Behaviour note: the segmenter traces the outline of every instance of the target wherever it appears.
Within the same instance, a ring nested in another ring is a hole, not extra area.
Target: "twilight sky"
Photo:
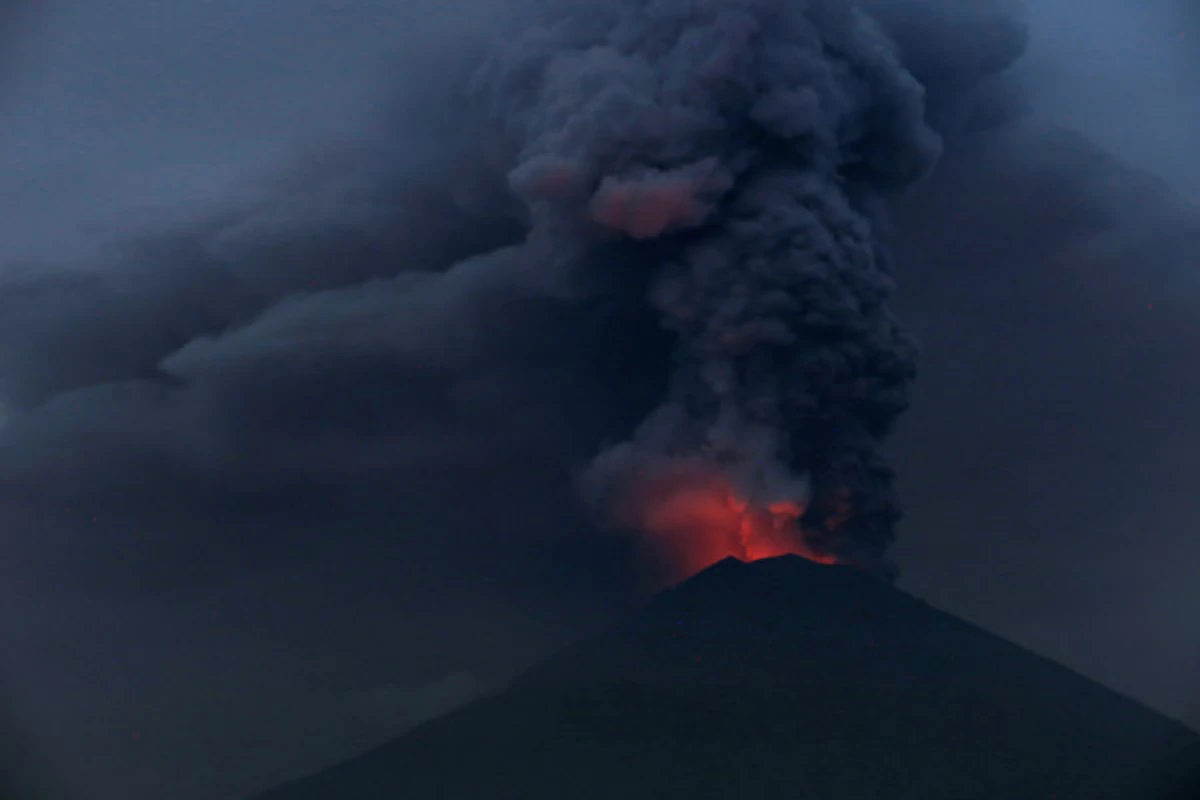
[[[571,488],[572,470],[629,427],[656,389],[638,318],[620,325],[622,309],[595,302],[570,311],[507,287],[494,259],[449,265],[520,240],[522,220],[491,175],[489,140],[446,111],[467,53],[504,15],[482,0],[451,15],[435,0],[208,0],[202,3],[53,0],[39,13],[0,22],[7,54],[0,68],[0,537],[1,697],[14,740],[33,750],[70,797],[199,800],[235,796],[352,754],[458,703],[636,600],[641,568],[629,542],[592,529]],[[1183,0],[1095,0],[1028,0],[1029,51],[1008,74],[983,84],[971,123],[948,128],[944,160],[925,184],[894,203],[899,315],[922,343],[921,373],[892,448],[907,516],[894,549],[903,587],[1171,714],[1200,726],[1199,543],[1200,379],[1192,366],[1200,349],[1200,165],[1187,145],[1200,140],[1200,16]],[[870,0],[893,11],[901,40],[937,79],[944,54],[910,7],[936,8],[950,0]]]

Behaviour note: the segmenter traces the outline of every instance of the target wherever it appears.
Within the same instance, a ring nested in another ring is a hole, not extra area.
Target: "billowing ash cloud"
[[[903,2],[847,3],[712,2],[541,3],[472,66],[445,70],[425,87],[401,131],[391,116],[373,138],[319,154],[230,207],[117,241],[87,265],[7,267],[0,275],[0,399],[10,418],[0,434],[0,491],[32,551],[83,548],[70,561],[119,584],[220,576],[230,568],[301,551],[352,508],[365,521],[355,535],[392,537],[434,526],[437,538],[415,536],[413,558],[454,557],[445,538],[465,535],[491,569],[545,538],[546,528],[582,528],[570,501],[573,473],[585,467],[588,495],[614,509],[630,485],[674,466],[715,468],[753,501],[795,503],[812,546],[862,562],[878,560],[898,514],[880,444],[905,406],[915,348],[887,311],[892,285],[879,202],[931,170],[940,139],[925,121],[925,82],[945,82],[934,99],[948,107],[1015,56],[1020,28],[911,15]],[[464,492],[489,511],[487,533],[458,512]],[[48,519],[64,540],[36,535]],[[941,52],[966,36],[976,47]]]
[[[937,121],[956,131],[980,115],[973,106],[979,84],[1012,64],[1024,46],[1024,29],[1009,3],[979,3],[965,14],[905,3],[755,2],[625,2],[594,9],[584,4],[556,4],[494,56],[477,78],[493,120],[508,133],[518,157],[509,179],[531,208],[532,242],[555,251],[557,272],[615,270],[614,257],[597,256],[607,231],[644,244],[620,253],[644,270],[649,304],[674,343],[667,395],[627,442],[603,451],[586,476],[585,486],[626,523],[637,524],[637,513],[621,509],[637,488],[664,476],[706,469],[722,474],[750,502],[804,509],[798,523],[808,545],[850,560],[878,564],[899,514],[880,444],[907,403],[907,387],[915,373],[915,348],[887,310],[893,282],[880,235],[879,200],[926,175],[940,152],[940,140],[926,119],[926,92],[908,67],[924,73],[936,90]],[[951,46],[936,51],[922,46],[932,39]]]
[[[817,543],[869,561],[886,545],[895,506],[876,446],[904,402],[913,351],[886,314],[891,270],[882,243],[894,245],[900,315],[922,342],[921,373],[895,454],[910,517],[896,549],[912,589],[1007,634],[1040,628],[1027,642],[1171,710],[1186,708],[1194,674],[1171,610],[1191,603],[1195,505],[1189,477],[1199,471],[1194,263],[1200,227],[1157,189],[1074,138],[1016,123],[1027,88],[1007,69],[1024,47],[1024,22],[1006,0],[873,0],[837,3],[831,2],[548,3],[486,30],[491,60],[460,59],[459,22],[431,18],[428,52],[402,42],[396,108],[355,141],[310,152],[211,213],[152,221],[80,263],[0,264],[0,610],[13,695],[61,728],[47,733],[82,796],[235,796],[313,766],[303,730],[333,750],[347,742],[328,721],[371,686],[417,686],[465,668],[489,679],[611,610],[636,584],[637,546],[590,524],[577,481],[611,514],[629,480],[672,466],[667,482],[720,467],[745,490],[808,499]],[[830,536],[819,508],[853,489],[857,519]],[[268,739],[286,758],[259,773],[241,757]],[[426,3],[474,28],[479,4]],[[913,193],[898,190],[929,168],[935,142],[926,125],[942,137],[945,153]],[[211,777],[230,784],[207,795],[182,791]],[[1159,667],[1178,658],[1174,688]],[[842,423],[806,439],[824,417]],[[304,717],[306,704],[341,708]],[[888,195],[889,224],[875,208]]]
[[[477,77],[493,118],[512,137],[519,157],[510,177],[535,221],[530,243],[557,253],[557,270],[614,268],[594,254],[609,232],[654,244],[628,252],[646,271],[649,303],[675,341],[669,394],[627,443],[604,452],[590,477],[593,483],[616,483],[618,496],[662,471],[701,459],[731,477],[741,492],[763,503],[794,500],[807,509],[800,522],[811,544],[836,554],[855,548],[877,557],[890,539],[897,514],[879,444],[906,403],[906,387],[914,372],[914,348],[886,309],[893,281],[873,226],[874,202],[882,193],[909,185],[930,170],[940,149],[937,135],[925,124],[922,87],[900,64],[898,53],[874,21],[855,8],[836,2],[781,3],[749,1],[697,3],[614,2],[601,8],[557,7],[494,56]]]
[[[882,192],[919,179],[937,157],[938,139],[923,121],[922,89],[899,64],[890,44],[869,19],[840,4],[715,3],[695,8],[627,3],[567,34],[553,63],[535,66],[543,90],[529,108],[516,110],[524,139],[522,172],[545,161],[601,184],[590,202],[593,207],[622,206],[625,215],[593,214],[631,236],[679,230],[648,255],[651,304],[677,340],[668,398],[639,428],[632,441],[600,456],[594,480],[645,482],[651,473],[701,459],[732,476],[743,493],[763,502],[798,501],[808,509],[801,521],[809,538],[824,551],[844,551],[850,541],[877,556],[889,539],[896,511],[878,444],[904,406],[906,385],[914,373],[913,348],[886,309],[892,281],[872,226],[870,201]],[[504,74],[530,69],[527,42],[519,41]],[[582,110],[564,120],[544,111],[564,106]]]

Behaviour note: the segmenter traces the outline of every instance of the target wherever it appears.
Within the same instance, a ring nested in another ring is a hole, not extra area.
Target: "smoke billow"
[[[877,24],[858,9],[839,2],[748,2],[671,3],[621,2],[590,11],[560,6],[493,56],[477,76],[477,89],[519,153],[510,178],[531,209],[532,238],[562,254],[555,269],[613,269],[605,260],[586,257],[615,235],[646,243],[626,253],[645,269],[648,302],[675,343],[668,394],[628,441],[601,454],[589,478],[620,496],[664,471],[705,462],[758,504],[792,501],[807,509],[800,521],[806,540],[821,551],[877,559],[891,538],[898,512],[879,445],[904,407],[916,350],[887,309],[893,281],[875,226],[878,199],[923,177],[938,157],[940,140],[924,120],[923,91]]]
[[[416,91],[412,114],[394,113],[364,141],[314,157],[238,204],[114,243],[94,264],[6,269],[0,281],[0,400],[11,417],[0,433],[0,485],[19,529],[48,518],[69,532],[88,519],[80,563],[119,582],[165,579],[182,568],[208,580],[229,569],[221,562],[293,551],[353,506],[376,536],[437,523],[440,542],[473,522],[454,518],[455,497],[472,492],[490,511],[492,536],[470,533],[479,558],[495,566],[517,542],[544,540],[546,528],[580,528],[575,512],[559,513],[553,526],[532,522],[574,492],[571,474],[582,470],[587,498],[621,523],[631,491],[657,477],[712,471],[747,503],[792,508],[807,547],[847,560],[877,565],[899,515],[881,445],[905,405],[916,349],[887,310],[893,287],[881,202],[927,174],[939,155],[941,122],[986,76],[1011,62],[1020,28],[911,15],[906,2],[768,1],[575,3],[564,0],[514,12],[518,24]],[[413,558],[456,557],[424,539]],[[293,511],[304,517],[283,542],[273,537]],[[965,38],[977,44],[964,53],[929,44]],[[930,126],[923,82],[937,87]]]
[[[1047,134],[1021,109],[1040,70],[1010,70],[1025,46],[1025,22],[1010,0],[538,2],[419,3],[424,26],[402,41],[382,115],[347,143],[314,149],[208,213],[129,221],[102,251],[77,263],[4,264],[0,271],[0,521],[10,684],[32,706],[70,710],[53,740],[74,759],[79,793],[131,797],[130,774],[156,774],[154,796],[186,796],[176,785],[270,737],[282,753],[304,737],[290,711],[353,684],[413,686],[461,669],[502,674],[625,602],[637,584],[640,539],[598,530],[592,514],[664,534],[651,542],[689,571],[737,550],[718,537],[747,534],[746,555],[795,552],[799,526],[819,557],[877,563],[891,536],[897,507],[880,447],[906,401],[914,347],[888,314],[894,271],[900,320],[922,340],[921,377],[894,447],[909,521],[895,550],[911,587],[1007,634],[1041,625],[1041,647],[1095,673],[1142,675],[1142,692],[1164,708],[1185,708],[1193,674],[1169,610],[1191,602],[1194,504],[1188,477],[1197,473],[1194,259],[1200,236],[1193,214],[1077,136]],[[1163,586],[1157,658],[1121,660],[1156,645],[1133,596]],[[181,675],[207,686],[216,653],[238,652],[223,690],[181,692]],[[1179,660],[1174,690],[1160,673],[1171,657]],[[310,729],[338,737],[319,713]],[[97,664],[81,684],[72,663]],[[130,681],[130,665],[162,681]],[[384,16],[396,3],[362,3]]]

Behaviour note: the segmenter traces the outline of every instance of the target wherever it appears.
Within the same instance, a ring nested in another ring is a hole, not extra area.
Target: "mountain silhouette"
[[[1199,798],[1200,734],[1067,669],[851,568],[819,565],[791,555],[746,564],[729,558],[656,597],[640,612],[547,660],[498,692],[355,759],[260,795],[255,800],[741,800],[792,798],[823,800],[961,800]]]

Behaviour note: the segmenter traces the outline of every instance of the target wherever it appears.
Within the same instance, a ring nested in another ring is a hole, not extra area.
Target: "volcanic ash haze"
[[[887,258],[875,234],[879,198],[924,176],[939,155],[939,138],[923,121],[923,89],[901,65],[893,45],[871,18],[847,2],[746,0],[689,2],[609,2],[547,3],[535,24],[496,50],[474,77],[473,93],[516,152],[509,183],[526,204],[532,225],[522,258],[565,290],[612,280],[606,273],[632,273],[674,344],[667,395],[628,441],[601,452],[584,479],[587,490],[624,525],[656,530],[653,503],[677,504],[709,487],[735,495],[732,504],[773,518],[749,529],[772,530],[777,542],[696,545],[714,555],[795,552],[878,564],[898,517],[889,471],[878,449],[906,403],[906,386],[914,375],[914,348],[887,309],[892,285]],[[668,483],[676,492],[644,491]]]
[[[115,242],[95,265],[8,271],[0,288],[0,403],[12,416],[0,432],[0,492],[33,528],[45,520],[75,532],[83,505],[90,510],[79,563],[119,588],[223,578],[251,560],[295,553],[324,535],[266,537],[299,503],[306,530],[344,524],[347,507],[371,520],[371,538],[430,524],[470,542],[471,555],[490,566],[547,543],[566,559],[599,544],[552,542],[559,531],[583,528],[568,498],[576,487],[605,522],[637,532],[672,580],[728,554],[744,558],[788,552],[880,568],[899,513],[880,445],[906,404],[916,351],[887,310],[893,280],[879,235],[884,199],[924,176],[939,156],[939,136],[924,120],[958,120],[961,96],[1019,54],[1019,26],[997,26],[986,2],[953,19],[909,15],[907,0],[777,2],[765,0],[637,1],[536,0],[490,31],[486,45],[398,103],[407,113],[399,134],[388,117],[359,142],[323,153],[244,200],[199,219]],[[404,542],[405,561],[463,561],[439,536]],[[466,492],[497,513],[492,533],[454,517]],[[125,541],[151,528],[150,547]],[[705,520],[688,534],[679,521],[689,516]]]

